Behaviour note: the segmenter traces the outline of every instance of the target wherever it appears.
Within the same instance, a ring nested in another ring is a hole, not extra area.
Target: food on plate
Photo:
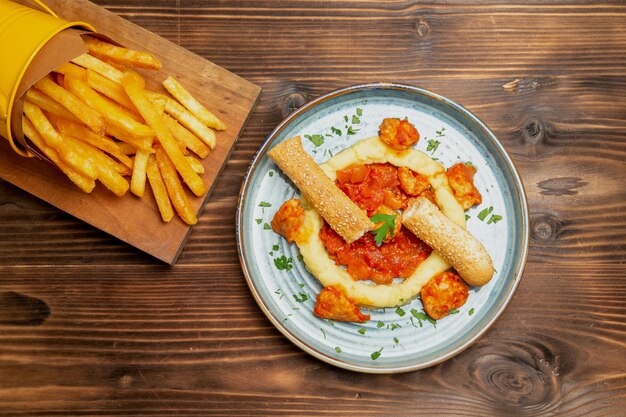
[[[436,205],[432,204],[427,198],[419,197],[410,202],[402,217],[402,224],[429,245],[456,269],[460,275],[469,285],[476,286],[484,285],[493,277],[494,269],[492,261],[484,246],[466,230],[443,215]]]
[[[324,287],[318,296],[315,312],[317,316],[335,320],[363,322],[359,308],[381,308],[402,306],[420,295],[427,314],[435,319],[443,317],[465,303],[468,294],[467,286],[450,268],[455,268],[469,285],[484,285],[493,275],[493,266],[487,251],[465,228],[464,204],[468,201],[466,192],[455,194],[443,165],[410,145],[419,139],[419,133],[407,119],[384,119],[380,127],[380,135],[359,141],[318,166],[303,149],[299,137],[290,139],[274,147],[268,154],[301,191],[301,199],[290,199],[274,215],[271,229],[297,245],[306,267]],[[332,224],[339,209],[342,216],[363,214],[371,224],[345,236]],[[416,230],[423,217],[419,211],[417,221],[414,212],[418,205],[425,205],[437,213],[427,226],[428,234]],[[324,196],[329,188],[335,196],[347,197],[350,202],[340,205],[328,204],[329,199]]]
[[[294,183],[306,199],[320,214],[337,233],[348,242],[352,242],[361,237],[366,232],[372,229],[374,225],[367,216],[366,212],[349,199],[321,169],[302,147],[300,136],[290,139],[274,147],[268,154]]]
[[[469,291],[468,287],[458,275],[452,272],[447,271],[440,274],[431,279],[422,289],[420,295],[425,311],[431,318],[438,320],[448,315],[451,311],[455,310],[464,305],[469,295]]]
[[[305,210],[301,205],[299,199],[290,199],[284,203],[275,214],[271,223],[272,229],[277,233],[286,238],[289,243],[296,241],[299,238],[304,220]]]
[[[172,92],[172,97],[146,88],[145,79],[131,68],[160,70],[162,65],[154,55],[121,47],[92,36],[83,36],[88,52],[61,66],[34,84],[25,95],[23,130],[33,145],[83,191],[89,193],[94,189],[97,181],[121,198],[129,190],[138,197],[143,198],[147,183],[151,188],[163,222],[171,221],[175,209],[182,220],[190,225],[198,222],[180,179],[198,198],[206,193],[207,188],[200,176],[205,170],[200,160],[191,155],[190,151],[203,160],[217,144],[214,130],[226,129],[225,123],[198,102],[181,83],[169,76],[164,83],[166,90]]]
[[[380,138],[385,144],[394,149],[399,150],[405,150],[417,143],[420,137],[417,130],[407,119],[391,118],[387,118],[382,121],[379,130]]]
[[[473,178],[477,171],[475,167],[462,163],[457,163],[448,169],[446,173],[449,183],[454,192],[456,198],[462,205],[464,209],[468,209],[475,205],[482,204],[482,196],[475,186]]]
[[[314,314],[321,318],[340,321],[363,323],[370,319],[370,315],[362,314],[359,308],[348,297],[340,286],[327,286],[318,293],[314,310]]]

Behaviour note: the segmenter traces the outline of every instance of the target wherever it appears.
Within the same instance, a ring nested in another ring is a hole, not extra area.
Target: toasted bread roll
[[[294,183],[300,190],[302,194],[313,206],[326,221],[346,242],[350,243],[358,239],[366,232],[373,229],[374,225],[369,219],[365,211],[360,208],[346,196],[303,149],[300,136],[297,136],[279,144],[268,152],[269,157],[276,162],[280,168]]]
[[[403,214],[402,223],[418,237],[429,245],[454,267],[461,277],[471,286],[481,286],[486,284],[491,278],[494,272],[492,260],[483,245],[467,231],[446,217],[438,208],[426,198],[418,197],[410,202]]]

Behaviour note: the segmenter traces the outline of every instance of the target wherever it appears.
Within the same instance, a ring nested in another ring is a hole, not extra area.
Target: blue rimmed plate
[[[333,365],[356,371],[376,373],[404,372],[430,366],[458,354],[483,335],[505,309],[520,281],[527,255],[529,230],[527,203],[520,178],[506,152],[490,130],[475,116],[458,104],[426,90],[404,85],[379,83],[353,86],[333,92],[311,101],[287,117],[269,136],[252,162],[241,189],[237,215],[238,248],[243,271],[253,295],[266,316],[288,339],[310,354]],[[303,145],[318,163],[323,163],[333,155],[361,140],[376,135],[384,117],[408,117],[422,135],[416,147],[448,167],[459,161],[469,161],[477,167],[475,182],[483,197],[483,203],[467,212],[467,227],[486,247],[494,262],[496,274],[487,286],[471,289],[467,303],[455,313],[434,323],[423,318],[421,301],[417,299],[399,309],[362,310],[371,315],[371,321],[364,324],[334,322],[317,318],[312,313],[321,284],[307,271],[295,244],[291,244],[271,230],[270,221],[283,202],[299,194],[298,190],[267,156],[267,151],[278,143],[297,135],[303,136]]]

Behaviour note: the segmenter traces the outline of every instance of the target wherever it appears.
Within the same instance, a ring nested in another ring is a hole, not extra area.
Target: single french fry
[[[132,50],[114,45],[92,37],[85,37],[84,40],[90,54],[98,57],[107,59],[116,63],[129,66],[148,69],[159,70],[162,68],[162,64],[156,57],[149,53]]]
[[[197,159],[192,156],[186,156],[186,158],[189,162],[195,172],[199,174],[203,174],[205,171],[205,169],[201,162]]]
[[[155,109],[145,93],[145,82],[136,72],[128,71],[123,79],[122,84],[126,92],[150,127],[154,129],[157,138],[163,148],[187,185],[196,196],[203,196],[206,192],[206,188],[200,177],[193,170],[181,151],[177,143],[165,125],[160,115]]]
[[[63,139],[84,156],[94,162],[98,170],[98,174],[97,178],[102,184],[116,195],[121,197],[129,190],[129,183],[117,172],[118,164],[98,149],[73,137],[64,135]]]
[[[120,83],[124,75],[124,73],[116,68],[96,57],[88,54],[83,54],[71,60],[72,62],[84,68],[90,69],[115,82]]]
[[[158,95],[151,98],[152,103],[155,109],[159,114],[163,114],[164,113],[168,98],[167,97],[162,95]]]
[[[165,124],[177,141],[185,144],[187,148],[188,148],[197,155],[202,158],[206,158],[210,152],[210,148],[196,136],[180,124],[170,116],[165,113],[162,117]]]
[[[105,77],[90,69],[87,69],[87,81],[90,87],[129,110],[136,112],[135,108],[121,85]]]
[[[37,148],[41,150],[47,158],[51,160],[71,181],[83,191],[87,193],[91,192],[95,186],[95,180],[77,171],[64,162],[53,148],[49,147],[33,125],[30,120],[24,117],[22,120],[22,127],[25,134]]]
[[[87,75],[86,69],[70,62],[71,63],[66,63],[55,69],[54,72],[65,75],[70,75],[75,77],[81,79],[85,80]]]
[[[167,98],[167,103],[164,111],[169,114],[188,129],[201,139],[204,143],[208,145],[210,149],[214,149],[216,145],[216,137],[214,132],[191,113],[176,101],[165,96],[159,93],[149,92],[148,94],[151,99],[153,99],[159,96]]]
[[[132,175],[131,180],[131,184],[130,188],[132,193],[139,197],[143,197],[144,191],[145,191],[146,173],[148,161],[150,155],[147,151],[139,150],[135,156]]]
[[[58,102],[53,99],[46,94],[36,88],[32,88],[27,91],[25,99],[36,105],[44,111],[48,113],[59,117],[65,119],[73,121],[73,122],[82,123],[75,115],[70,112]]]
[[[184,222],[191,225],[197,223],[197,218],[191,206],[180,181],[174,164],[170,159],[163,147],[157,147],[156,152],[156,159],[164,182],[172,203],[176,211]]]
[[[163,83],[163,85],[168,92],[180,103],[203,123],[208,126],[217,130],[226,130],[226,124],[195,99],[191,93],[186,89],[173,77],[169,76]]]
[[[151,139],[154,137],[154,132],[150,127],[138,122],[130,115],[100,95],[85,82],[72,76],[67,76],[65,82],[68,89],[73,94],[78,97],[86,104],[100,112],[103,116],[106,122],[107,128],[112,125],[117,131],[121,131],[132,137],[142,140]]]
[[[83,174],[93,179],[97,178],[98,172],[96,165],[92,161],[83,157],[64,141],[63,137],[56,131],[50,122],[46,117],[40,108],[26,100],[24,103],[24,114],[32,123],[34,127],[41,136],[47,145],[55,150],[59,155],[62,160],[74,169]]]
[[[89,127],[93,131],[99,134],[103,134],[105,127],[104,119],[100,113],[84,104],[75,96],[59,85],[53,82],[49,75],[36,82],[34,86],[58,102],[69,111]]]
[[[154,156],[150,155],[148,162],[147,170],[146,174],[160,213],[163,221],[168,223],[173,218],[174,214],[170,199],[168,195],[167,190]]]

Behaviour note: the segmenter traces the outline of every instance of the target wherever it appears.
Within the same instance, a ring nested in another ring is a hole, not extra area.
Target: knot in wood
[[[525,124],[522,131],[524,142],[533,145],[538,144],[545,140],[545,131],[546,131],[544,123],[540,120],[536,118],[530,118]]]
[[[283,100],[281,106],[281,113],[284,118],[296,110],[307,102],[306,96],[302,93],[297,92],[293,92],[286,96]]]
[[[416,23],[415,28],[416,26],[416,31],[419,37],[425,37],[427,36],[429,32],[429,28],[428,24],[424,21],[420,20]]]
[[[532,219],[531,224],[531,236],[532,240],[537,241],[544,241],[542,242],[552,241],[556,240],[558,233],[560,229],[560,222],[553,217],[547,214],[540,214]]]
[[[548,372],[536,360],[530,360],[526,355],[518,356],[511,354],[493,352],[475,359],[470,366],[470,370],[479,388],[495,401],[501,407],[503,406],[517,410],[521,408],[532,409],[540,409],[550,404],[557,384],[554,376]]]
[[[0,292],[0,325],[31,326],[38,326],[44,323],[51,315],[51,311],[49,307],[43,300],[26,295],[11,291]]]

